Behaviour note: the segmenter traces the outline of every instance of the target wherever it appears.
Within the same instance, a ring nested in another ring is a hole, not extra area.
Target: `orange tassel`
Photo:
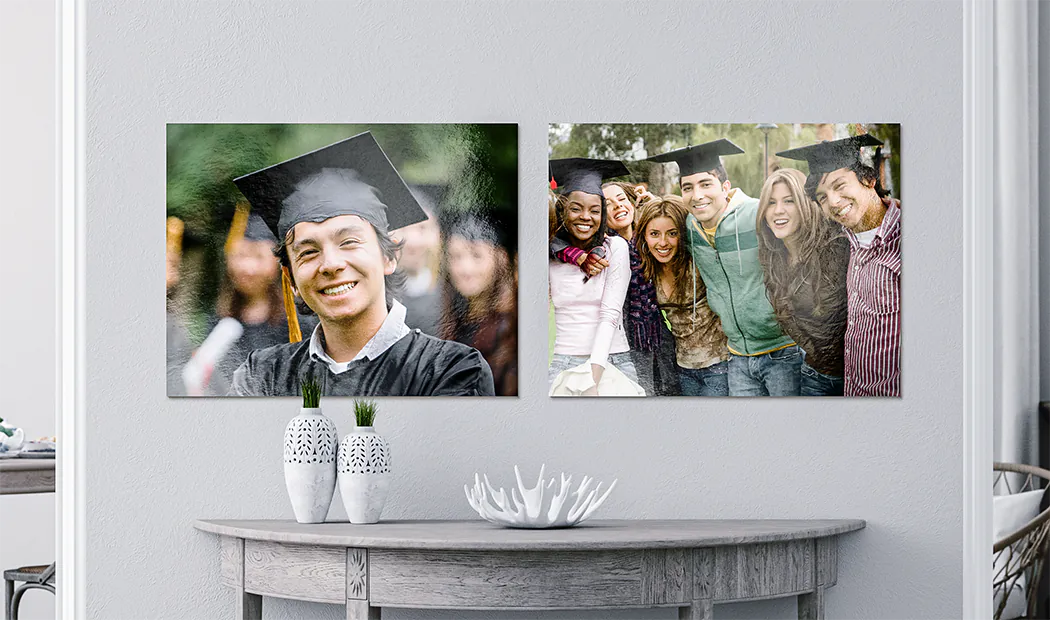
[[[282,267],[282,286],[284,305],[288,323],[289,343],[296,343],[302,341],[302,335],[298,320],[293,293],[291,285],[291,278],[287,267]]]

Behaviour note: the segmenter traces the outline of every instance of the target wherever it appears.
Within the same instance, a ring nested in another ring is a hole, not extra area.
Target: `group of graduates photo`
[[[167,389],[169,396],[297,396],[306,382],[318,385],[325,396],[514,396],[518,395],[517,238],[518,207],[517,126],[512,124],[462,125],[328,125],[172,124],[167,126]]]
[[[749,124],[556,124],[549,126],[548,259],[550,310],[549,394],[553,396],[795,396],[900,397],[900,271],[901,267],[900,124]]]

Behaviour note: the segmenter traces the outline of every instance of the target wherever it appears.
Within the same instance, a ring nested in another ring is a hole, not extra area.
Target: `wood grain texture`
[[[691,549],[656,549],[654,550],[642,550],[641,555],[642,605],[657,605],[688,602],[692,600],[693,580],[692,573],[693,567]]]
[[[816,571],[815,584],[830,587],[837,583],[838,556],[838,541],[837,537],[826,537],[824,538],[819,538],[814,541],[816,552]]]
[[[235,617],[238,620],[262,620],[262,596],[242,591],[239,591],[236,598],[236,608]]]
[[[369,599],[372,605],[381,606],[463,608],[585,608],[589,607],[642,606],[641,581],[641,553],[636,551],[535,553],[513,552],[480,554],[461,552],[439,552],[404,550],[370,550],[369,555]]]
[[[825,620],[825,587],[819,586],[812,592],[799,595],[798,600],[798,618],[801,620]]]
[[[789,541],[695,550],[694,555],[694,596],[703,599],[710,598],[716,602],[751,600],[793,595],[803,592],[811,591],[814,587],[814,547],[812,541]]]
[[[713,620],[714,616],[713,609],[714,605],[711,599],[693,601],[691,606],[679,607],[679,620]]]
[[[373,607],[369,606],[368,602],[363,600],[348,600],[346,603],[346,616],[347,620],[381,620],[381,609],[377,607]]]
[[[244,589],[252,593],[318,602],[346,604],[346,550],[312,546],[299,546],[261,541],[245,541]]]
[[[349,548],[346,555],[346,596],[348,600],[362,600],[368,598],[368,584],[367,549]]]
[[[55,459],[6,459],[0,461],[0,495],[7,494],[22,494],[54,492],[56,483],[55,464]]]
[[[689,548],[809,539],[840,534],[864,528],[864,520],[592,520],[568,529],[548,530],[524,530],[503,528],[481,520],[453,521],[392,521],[366,525],[342,523],[300,524],[293,521],[253,520],[198,520],[194,525],[197,529],[215,534],[255,540],[349,548],[461,550],[508,550],[533,551]]]
[[[244,540],[222,536],[220,540],[220,582],[224,585],[239,589],[243,589],[244,559]]]

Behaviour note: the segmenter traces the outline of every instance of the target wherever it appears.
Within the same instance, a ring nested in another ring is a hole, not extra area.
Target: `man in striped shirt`
[[[810,170],[806,185],[806,192],[820,204],[825,216],[841,225],[849,238],[851,251],[847,277],[848,319],[844,345],[845,373],[844,396],[900,396],[900,202],[888,196],[880,184],[876,170],[861,161],[861,148],[883,144],[868,134],[819,144],[782,152],[777,155],[809,162]]]

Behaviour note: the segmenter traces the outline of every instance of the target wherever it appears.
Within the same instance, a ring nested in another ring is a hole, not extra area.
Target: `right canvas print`
[[[888,123],[606,124],[557,124],[549,126],[549,207],[548,266],[550,306],[548,385],[551,396],[706,396],[901,397],[901,207],[900,124]]]

